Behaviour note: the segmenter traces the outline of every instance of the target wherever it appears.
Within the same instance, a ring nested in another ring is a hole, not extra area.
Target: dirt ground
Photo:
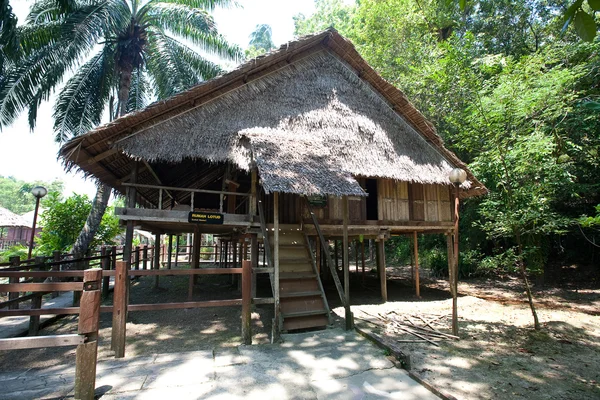
[[[393,339],[403,340],[399,345],[412,359],[412,371],[442,391],[461,399],[522,398],[535,399],[600,399],[600,288],[590,285],[586,287],[534,288],[542,330],[537,332],[532,329],[532,319],[519,279],[506,278],[502,280],[479,280],[460,283],[459,314],[460,340],[442,341],[439,347],[416,341],[414,336],[389,333]],[[241,342],[240,307],[222,307],[216,308],[130,313],[127,328],[127,356],[209,349],[238,346]],[[426,273],[422,274],[421,298],[416,298],[410,279],[410,269],[390,267],[388,271],[388,303],[381,305],[378,280],[374,273],[351,273],[351,297],[355,316],[360,319],[362,309],[372,315],[393,311],[399,314],[443,316],[441,320],[448,321],[451,302],[445,281],[427,278]],[[0,372],[38,368],[75,361],[74,349],[56,348],[5,352],[0,357]],[[143,278],[132,283],[131,303],[149,303],[163,301],[187,301],[188,277],[161,277],[159,290],[153,288],[153,278]],[[236,285],[232,285],[231,278],[213,276],[196,285],[194,301],[236,298],[242,297]],[[272,306],[257,306],[253,315],[254,343],[269,343],[271,330]],[[99,359],[114,357],[110,348],[110,314],[102,314],[101,321]],[[77,317],[66,317],[44,330],[42,334],[75,333]],[[325,281],[330,306],[340,315],[339,300],[332,281]],[[269,296],[269,283],[260,280],[259,296]],[[440,330],[450,334],[449,326]]]

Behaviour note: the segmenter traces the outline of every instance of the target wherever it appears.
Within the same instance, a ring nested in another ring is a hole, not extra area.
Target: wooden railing
[[[77,346],[74,397],[77,399],[90,400],[94,399],[95,390],[96,368],[100,308],[101,294],[100,287],[103,270],[99,269],[88,269],[84,271],[7,271],[2,274],[9,274],[37,278],[51,274],[63,276],[68,276],[74,273],[83,275],[83,282],[37,283],[22,283],[0,284],[0,291],[23,291],[46,292],[58,290],[67,290],[82,291],[81,308],[76,309],[79,313],[78,334],[43,336],[36,336],[21,338],[0,339],[0,350],[9,350],[72,346]],[[26,311],[24,310],[0,310],[0,316],[6,316],[12,311]],[[44,312],[49,310],[38,310]]]

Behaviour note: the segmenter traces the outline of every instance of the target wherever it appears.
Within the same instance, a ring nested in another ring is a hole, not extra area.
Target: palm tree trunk
[[[102,219],[107,207],[110,196],[111,190],[110,186],[103,184],[98,184],[97,191],[95,197],[92,203],[92,207],[83,228],[75,242],[73,249],[73,253],[86,254],[91,243],[100,225]]]
[[[101,183],[98,186],[96,194],[92,203],[92,207],[83,228],[75,242],[73,249],[73,253],[79,253],[84,254],[88,252],[90,244],[96,234],[107,207],[112,187]],[[132,63],[124,62],[119,75],[118,102],[118,106],[117,111],[119,116],[125,115],[126,113],[133,68]]]

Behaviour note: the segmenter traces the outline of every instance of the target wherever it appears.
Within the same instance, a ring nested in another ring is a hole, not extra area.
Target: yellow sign
[[[216,213],[196,211],[194,212],[190,212],[188,218],[188,222],[192,223],[209,224],[223,224],[224,215],[220,213]]]

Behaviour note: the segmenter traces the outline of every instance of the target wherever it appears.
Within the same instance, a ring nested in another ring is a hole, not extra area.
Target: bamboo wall
[[[446,222],[452,220],[451,186],[402,182],[388,179],[379,179],[377,183],[377,198],[378,220],[392,222],[413,221]],[[302,199],[295,195],[283,194],[280,198],[280,209],[281,223],[299,223],[300,212],[304,220],[310,217]],[[343,206],[342,198],[329,196],[326,207],[313,207],[313,211],[319,221],[325,224],[341,223]],[[349,201],[349,218],[351,223],[358,225],[367,221],[367,198],[350,196]],[[266,196],[267,220],[272,223],[272,196]]]

